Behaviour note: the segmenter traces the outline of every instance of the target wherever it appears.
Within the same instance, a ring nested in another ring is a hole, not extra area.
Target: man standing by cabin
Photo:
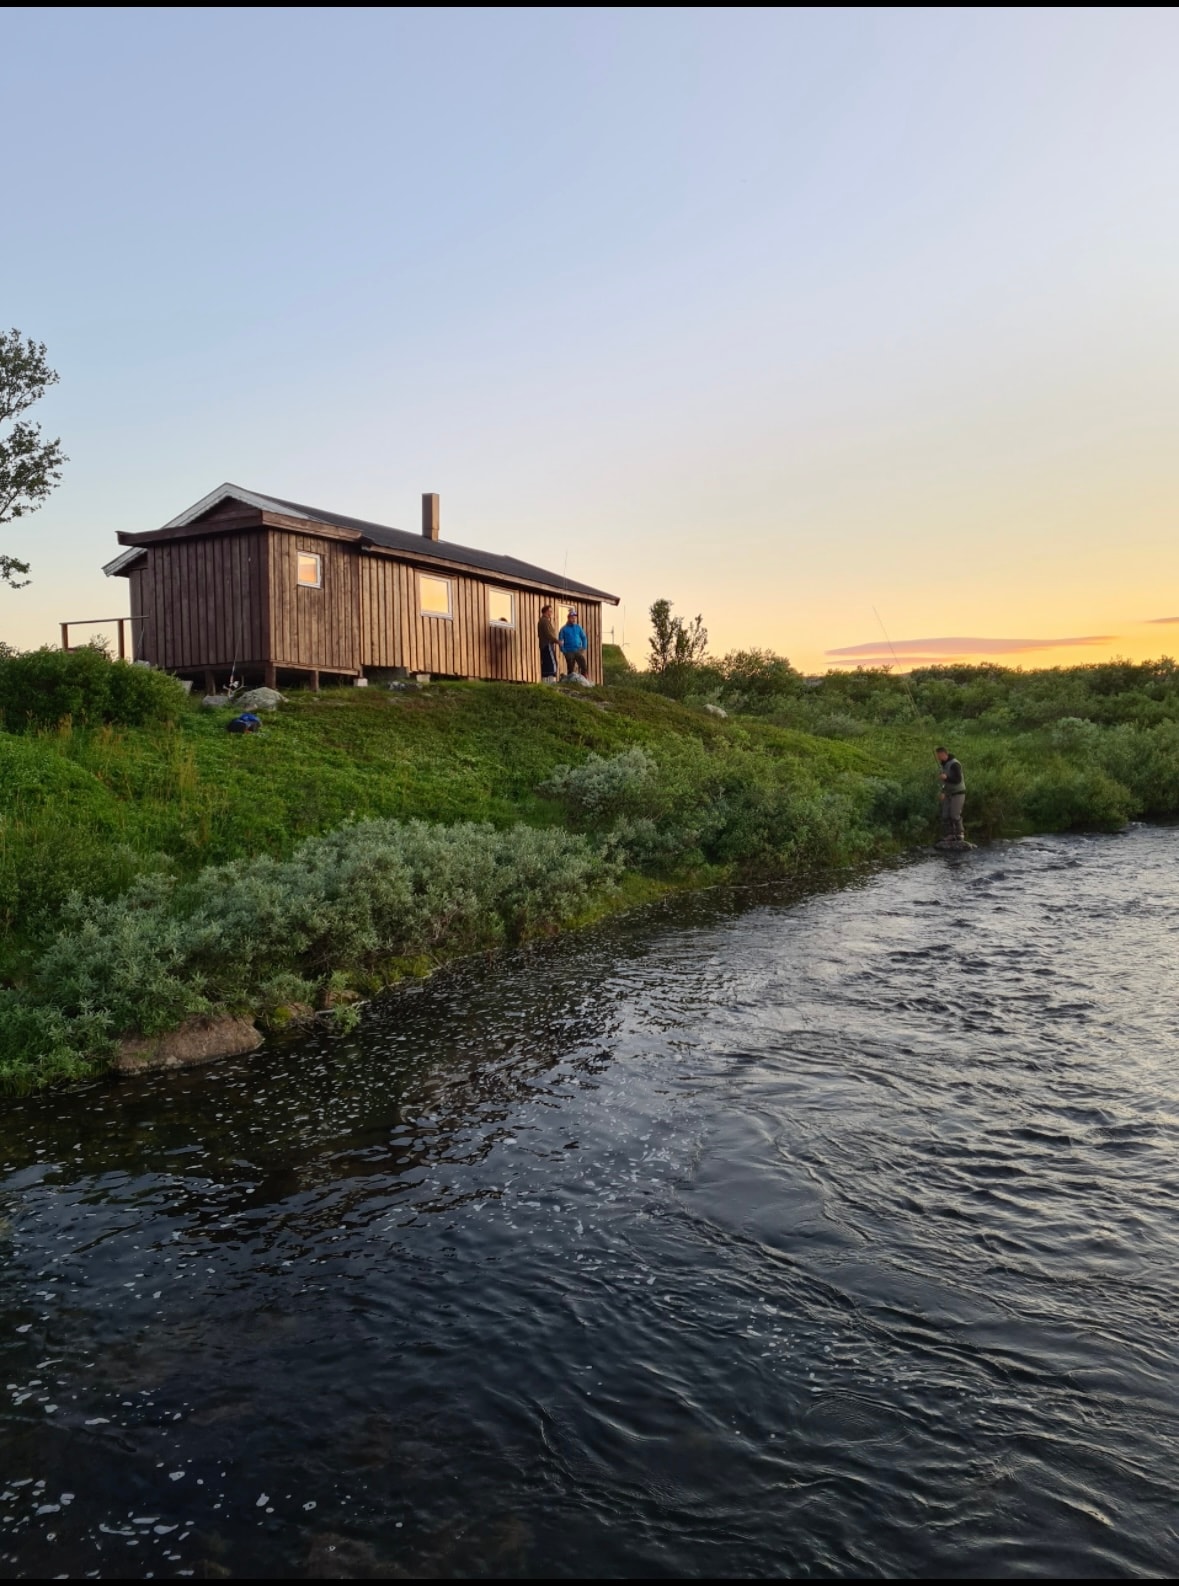
[[[546,603],[541,609],[538,627],[542,682],[555,682],[558,676],[558,635],[553,618],[553,607]]]
[[[966,793],[963,769],[959,762],[945,747],[940,746],[934,751],[941,768],[939,779],[943,787],[940,794],[941,812],[942,840],[950,839],[960,842],[965,841],[962,815]]]
[[[560,631],[559,638],[560,647],[566,661],[567,675],[572,675],[575,671],[588,678],[587,658],[588,654],[588,640],[585,630],[579,623],[577,609],[569,609],[567,622]]]

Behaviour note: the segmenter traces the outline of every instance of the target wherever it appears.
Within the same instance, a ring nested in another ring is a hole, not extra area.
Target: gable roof
[[[265,496],[227,482],[155,531],[144,533],[119,532],[118,540],[135,548],[134,554],[127,551],[102,568],[108,576],[127,571],[145,547],[160,538],[179,538],[175,531],[197,526],[198,520],[226,501],[234,501],[245,507],[305,522],[313,532],[315,525],[332,527],[365,545],[498,575],[512,582],[536,584],[561,595],[579,595],[617,605],[620,597],[517,559],[445,541],[434,541],[425,536],[276,497]]]

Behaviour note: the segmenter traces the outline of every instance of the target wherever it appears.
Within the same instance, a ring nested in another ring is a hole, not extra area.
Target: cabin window
[[[321,558],[318,554],[299,552],[297,556],[297,582],[300,587],[322,587],[322,569]]]
[[[420,611],[424,615],[449,618],[451,614],[451,580],[420,574],[419,579]]]
[[[515,627],[515,598],[511,591],[495,588],[488,588],[488,602],[489,618],[492,625],[511,627]]]

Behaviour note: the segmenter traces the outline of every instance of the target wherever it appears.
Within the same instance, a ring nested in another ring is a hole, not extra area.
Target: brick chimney
[[[423,536],[433,541],[439,540],[440,522],[439,497],[438,493],[422,493],[422,530]]]

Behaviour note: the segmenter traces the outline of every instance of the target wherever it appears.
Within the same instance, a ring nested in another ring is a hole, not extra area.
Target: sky
[[[32,412],[70,457],[61,486],[38,513],[0,529],[0,550],[33,563],[29,587],[0,590],[0,638],[22,647],[57,641],[60,621],[126,614],[128,582],[101,575],[120,531],[155,529],[224,482],[415,530],[423,491],[440,493],[442,538],[516,556],[620,595],[605,624],[642,665],[653,600],[705,619],[714,653],[766,647],[805,669],[977,658],[1035,667],[1179,652],[1179,12],[1172,10],[15,9],[0,12],[0,81],[9,131],[0,235],[0,321],[44,342],[61,381]]]

